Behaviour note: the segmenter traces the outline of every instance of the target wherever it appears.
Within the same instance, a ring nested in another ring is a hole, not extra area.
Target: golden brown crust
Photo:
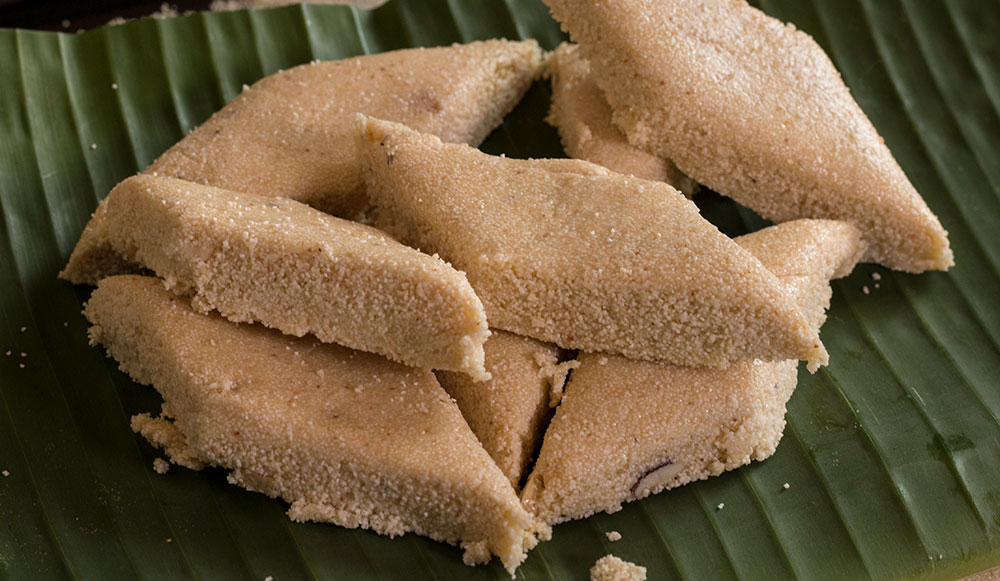
[[[946,232],[908,180],[823,51],[811,37],[762,13],[742,0],[707,0],[584,2],[569,0],[544,0],[587,57],[614,113],[614,121],[634,145],[674,161],[687,175],[778,222],[807,217],[839,219],[855,223],[870,244],[866,259],[909,272],[948,268],[954,263]]]
[[[518,160],[489,156],[468,146],[442,143],[439,139],[384,120],[359,119],[361,151],[368,168],[368,189],[377,210],[376,225],[406,243],[439,255],[467,273],[492,326],[569,348],[621,353],[634,358],[688,364],[721,365],[736,359],[758,358],[773,359],[800,358],[816,363],[825,362],[826,354],[816,334],[768,270],[700,216],[695,205],[666,184],[627,177],[579,160]]]
[[[377,353],[410,365],[460,371],[485,380],[482,345],[489,333],[483,308],[464,275],[438,259],[402,245],[374,228],[336,218],[295,201],[239,193],[171,178],[138,175],[121,182],[106,199],[106,239],[117,254],[153,270],[175,292],[193,297],[195,307],[205,312],[214,309],[233,322],[259,322],[298,337],[310,332],[322,340]]]
[[[405,367],[376,356],[306,338],[295,338],[255,325],[236,325],[217,316],[197,313],[185,300],[170,294],[156,278],[123,276],[103,279],[84,311],[93,326],[90,332],[137,382],[153,385],[164,397],[162,418],[137,418],[133,426],[158,444],[172,444],[168,451],[175,462],[197,462],[231,469],[230,482],[291,502],[290,518],[366,528],[392,536],[410,532],[472,548],[479,559],[495,554],[511,572],[544,531],[521,507],[509,483],[476,440],[451,398],[441,389],[430,371]]]

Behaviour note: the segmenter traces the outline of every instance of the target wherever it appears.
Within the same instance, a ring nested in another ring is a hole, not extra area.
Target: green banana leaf
[[[476,569],[462,566],[460,550],[411,535],[390,539],[365,531],[288,521],[283,502],[229,486],[222,470],[152,472],[156,451],[129,430],[129,416],[160,409],[155,390],[132,383],[102,351],[88,346],[81,306],[89,291],[55,279],[91,212],[116,182],[140,169],[257,78],[300,63],[419,45],[437,45],[491,37],[534,38],[549,49],[565,38],[538,0],[395,0],[372,12],[340,7],[303,6],[138,21],[79,34],[0,30],[0,568],[0,576],[13,579],[236,578],[311,579],[507,579],[497,562]],[[610,552],[648,568],[649,578],[951,578],[1000,565],[1000,195],[1000,3],[972,0],[760,0],[760,8],[811,33],[824,47],[908,174],[949,231],[958,264],[950,272],[909,276],[866,264],[838,284],[823,335],[832,364],[813,376],[802,370],[779,451],[762,463],[629,504],[621,511],[555,527],[553,540],[540,545],[517,572],[523,579],[584,579],[594,560]],[[540,82],[482,148],[519,157],[563,156],[557,136],[543,121],[550,91]],[[707,216],[732,236],[764,225],[753,213],[709,192],[698,202]],[[612,544],[603,533],[614,529],[624,538]]]

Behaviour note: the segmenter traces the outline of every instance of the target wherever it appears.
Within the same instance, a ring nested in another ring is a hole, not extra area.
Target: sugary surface
[[[356,112],[377,115],[431,132],[450,142],[479,144],[518,101],[541,69],[541,52],[535,41],[492,40],[448,47],[408,49],[329,62],[316,62],[289,69],[263,78],[162,155],[145,171],[261,195],[288,197],[342,217],[351,217],[365,205],[362,175],[356,163],[351,122]]]
[[[321,340],[379,354],[410,365],[461,371],[482,379],[488,378],[483,366],[483,344],[489,333],[483,308],[464,275],[438,259],[398,243],[374,228],[333,217],[295,201],[239,193],[171,178],[138,175],[121,182],[106,199],[106,237],[116,253],[155,272],[176,293],[192,296],[195,308],[204,312],[214,309],[234,322],[258,322],[298,337],[310,332]]]
[[[601,90],[591,77],[590,65],[575,45],[563,43],[548,57],[547,66],[552,86],[552,101],[547,122],[558,129],[565,152],[571,157],[592,162],[620,173],[646,179],[664,181],[690,197],[697,187],[696,183],[680,171],[671,161],[651,154],[629,143],[626,136],[612,121],[612,111]]]
[[[465,419],[486,450],[515,487],[519,487],[525,470],[541,440],[542,434],[552,413],[553,395],[562,393],[565,380],[572,362],[559,363],[559,349],[553,345],[510,333],[495,330],[484,345],[486,370],[493,378],[484,382],[476,382],[466,374],[440,371],[436,374],[441,385],[456,401]]]
[[[96,284],[100,278],[122,274],[139,274],[143,267],[125,259],[111,249],[107,241],[105,213],[106,207],[102,200],[97,206],[81,235],[64,270],[59,273],[59,277],[74,284]]]
[[[389,122],[359,117],[358,126],[369,194],[377,208],[375,224],[401,241],[428,252],[437,253],[463,271],[482,300],[491,326],[570,348],[617,353],[634,358],[686,364],[721,365],[736,359],[804,359],[821,364],[827,356],[817,336],[771,272],[700,216],[696,206],[667,184],[628,177],[577,159],[519,160],[490,156],[468,146],[443,143],[438,138]]]
[[[623,503],[763,459],[773,454],[783,432],[785,407],[797,381],[797,362],[742,361],[722,369],[671,366],[594,353],[581,353],[559,409],[545,435],[540,454],[521,496],[524,503],[537,517],[550,524],[620,509]],[[849,223],[820,220],[802,220],[779,225],[736,239],[776,273],[809,312],[812,324],[820,325],[830,297],[828,278],[848,273],[864,250],[859,231]]]
[[[152,277],[122,276],[103,279],[84,311],[93,326],[90,332],[137,382],[153,385],[164,398],[162,417],[136,416],[132,427],[166,448],[173,462],[189,466],[214,465],[231,470],[230,482],[291,502],[289,516],[294,520],[313,520],[369,529],[392,536],[412,532],[465,547],[478,561],[495,553],[511,572],[536,542],[535,532],[546,532],[521,507],[510,484],[472,434],[452,399],[441,389],[430,371],[406,367],[376,356],[306,338],[295,338],[255,325],[236,325],[213,314],[203,316]]]
[[[345,218],[355,218],[367,206],[361,174],[356,164],[351,120],[358,111],[402,122],[440,136],[447,141],[479,144],[519,100],[541,70],[541,52],[535,41],[491,40],[447,47],[408,49],[327,62],[316,62],[285,70],[258,81],[158,158],[144,173],[171,176],[228,189],[276,197],[288,197]],[[98,236],[101,227],[88,227],[61,276],[77,284],[95,284],[106,273],[99,268],[113,258],[102,256],[110,251]]]
[[[614,121],[636,146],[673,161],[685,174],[753,209],[765,217],[778,222],[807,217],[840,219],[856,224],[870,245],[866,259],[909,272],[948,268],[954,262],[945,231],[917,193],[819,45],[808,35],[766,15],[741,0],[624,0],[608,1],[544,0],[590,61],[597,81],[614,111]]]
[[[590,581],[645,581],[647,572],[646,568],[621,559],[610,554],[603,557],[597,561],[590,571]]]
[[[866,245],[859,230],[850,223],[841,221],[809,219],[800,219],[734,238],[735,242],[759,259],[779,280],[788,293],[795,298],[801,310],[812,327],[818,329],[822,326],[832,293],[828,281],[847,276],[864,255]]]

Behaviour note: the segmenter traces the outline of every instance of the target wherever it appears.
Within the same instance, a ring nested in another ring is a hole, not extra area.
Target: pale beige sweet
[[[611,554],[609,554],[597,560],[590,570],[590,581],[645,581],[647,578],[647,572],[646,568],[621,559]]]
[[[870,245],[866,259],[909,272],[948,268],[954,261],[945,230],[913,187],[819,45],[810,36],[767,15],[742,0],[620,0],[613,2],[544,0],[590,62],[595,76],[614,112],[614,121],[626,134],[632,144],[673,161],[685,174],[778,222],[807,217],[847,220],[857,225]]]
[[[493,378],[485,382],[474,381],[468,374],[440,371],[436,374],[441,385],[456,401],[465,419],[484,447],[515,488],[519,488],[525,470],[538,446],[555,404],[561,396],[567,375],[574,362],[559,363],[559,349],[553,345],[510,333],[495,330],[484,345],[486,370]]]
[[[523,491],[522,500],[537,517],[550,524],[620,509],[623,503],[766,458],[774,452],[783,431],[785,406],[797,382],[797,362],[741,361],[725,369],[671,366],[594,353],[582,353],[556,414],[545,435],[541,451]],[[858,230],[848,222],[800,219],[735,239],[771,268],[810,315],[810,324],[821,325],[831,296],[828,279],[848,274],[865,248]]]
[[[407,123],[455,142],[479,143],[501,122],[504,115],[513,108],[541,70],[541,52],[535,41],[493,40],[446,47],[409,49],[328,62],[314,62],[264,77],[162,155],[143,173],[165,175],[228,189],[276,197],[288,197],[345,218],[355,218],[366,206],[361,173],[356,164],[351,120],[357,111]],[[114,260],[99,235],[102,228],[88,226],[61,276],[77,284],[94,284],[105,273],[100,266]],[[100,221],[99,209],[92,221]]]
[[[165,177],[137,175],[119,184],[106,199],[106,239],[117,254],[154,271],[174,293],[192,296],[195,308],[204,312],[214,309],[233,322],[258,322],[298,337],[310,332],[323,341],[380,354],[409,365],[460,371],[485,380],[483,344],[489,334],[483,307],[463,274],[439,259],[400,244],[374,228],[330,216],[296,201],[245,194]]]
[[[628,143],[626,136],[612,121],[612,111],[601,90],[593,80],[589,63],[582,56],[576,45],[563,43],[548,57],[547,66],[552,86],[552,104],[546,121],[558,130],[565,151],[570,157],[587,160],[617,172],[651,180],[665,181],[690,198],[698,184],[686,176],[669,160],[649,153]]]
[[[376,207],[375,224],[401,241],[428,252],[437,253],[467,274],[494,327],[571,348],[618,353],[634,358],[686,364],[721,365],[736,359],[804,359],[816,364],[826,361],[825,349],[792,300],[779,287],[778,280],[753,257],[700,216],[696,206],[669,185],[616,174],[589,162],[568,159],[518,160],[487,155],[469,146],[444,143],[438,138],[395,123],[359,117],[358,127],[369,193]]]
[[[137,382],[153,385],[164,397],[163,414],[157,419],[144,414],[133,418],[133,428],[164,448],[173,462],[197,469],[208,464],[228,469],[230,482],[290,502],[289,516],[296,521],[313,520],[369,529],[392,536],[410,532],[466,547],[469,560],[482,561],[494,553],[511,573],[547,529],[533,520],[519,504],[512,487],[475,438],[451,398],[440,387],[430,371],[406,367],[380,357],[305,338],[295,338],[255,325],[236,325],[215,315],[200,315],[185,300],[166,291],[160,281],[150,277],[122,276],[103,279],[86,307],[92,341],[101,344]]]

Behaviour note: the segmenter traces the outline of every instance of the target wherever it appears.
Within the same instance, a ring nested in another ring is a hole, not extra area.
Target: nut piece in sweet
[[[672,482],[683,471],[684,465],[675,463],[672,459],[668,459],[663,463],[653,467],[639,477],[631,489],[631,494],[634,499],[640,499],[662,489]]]

